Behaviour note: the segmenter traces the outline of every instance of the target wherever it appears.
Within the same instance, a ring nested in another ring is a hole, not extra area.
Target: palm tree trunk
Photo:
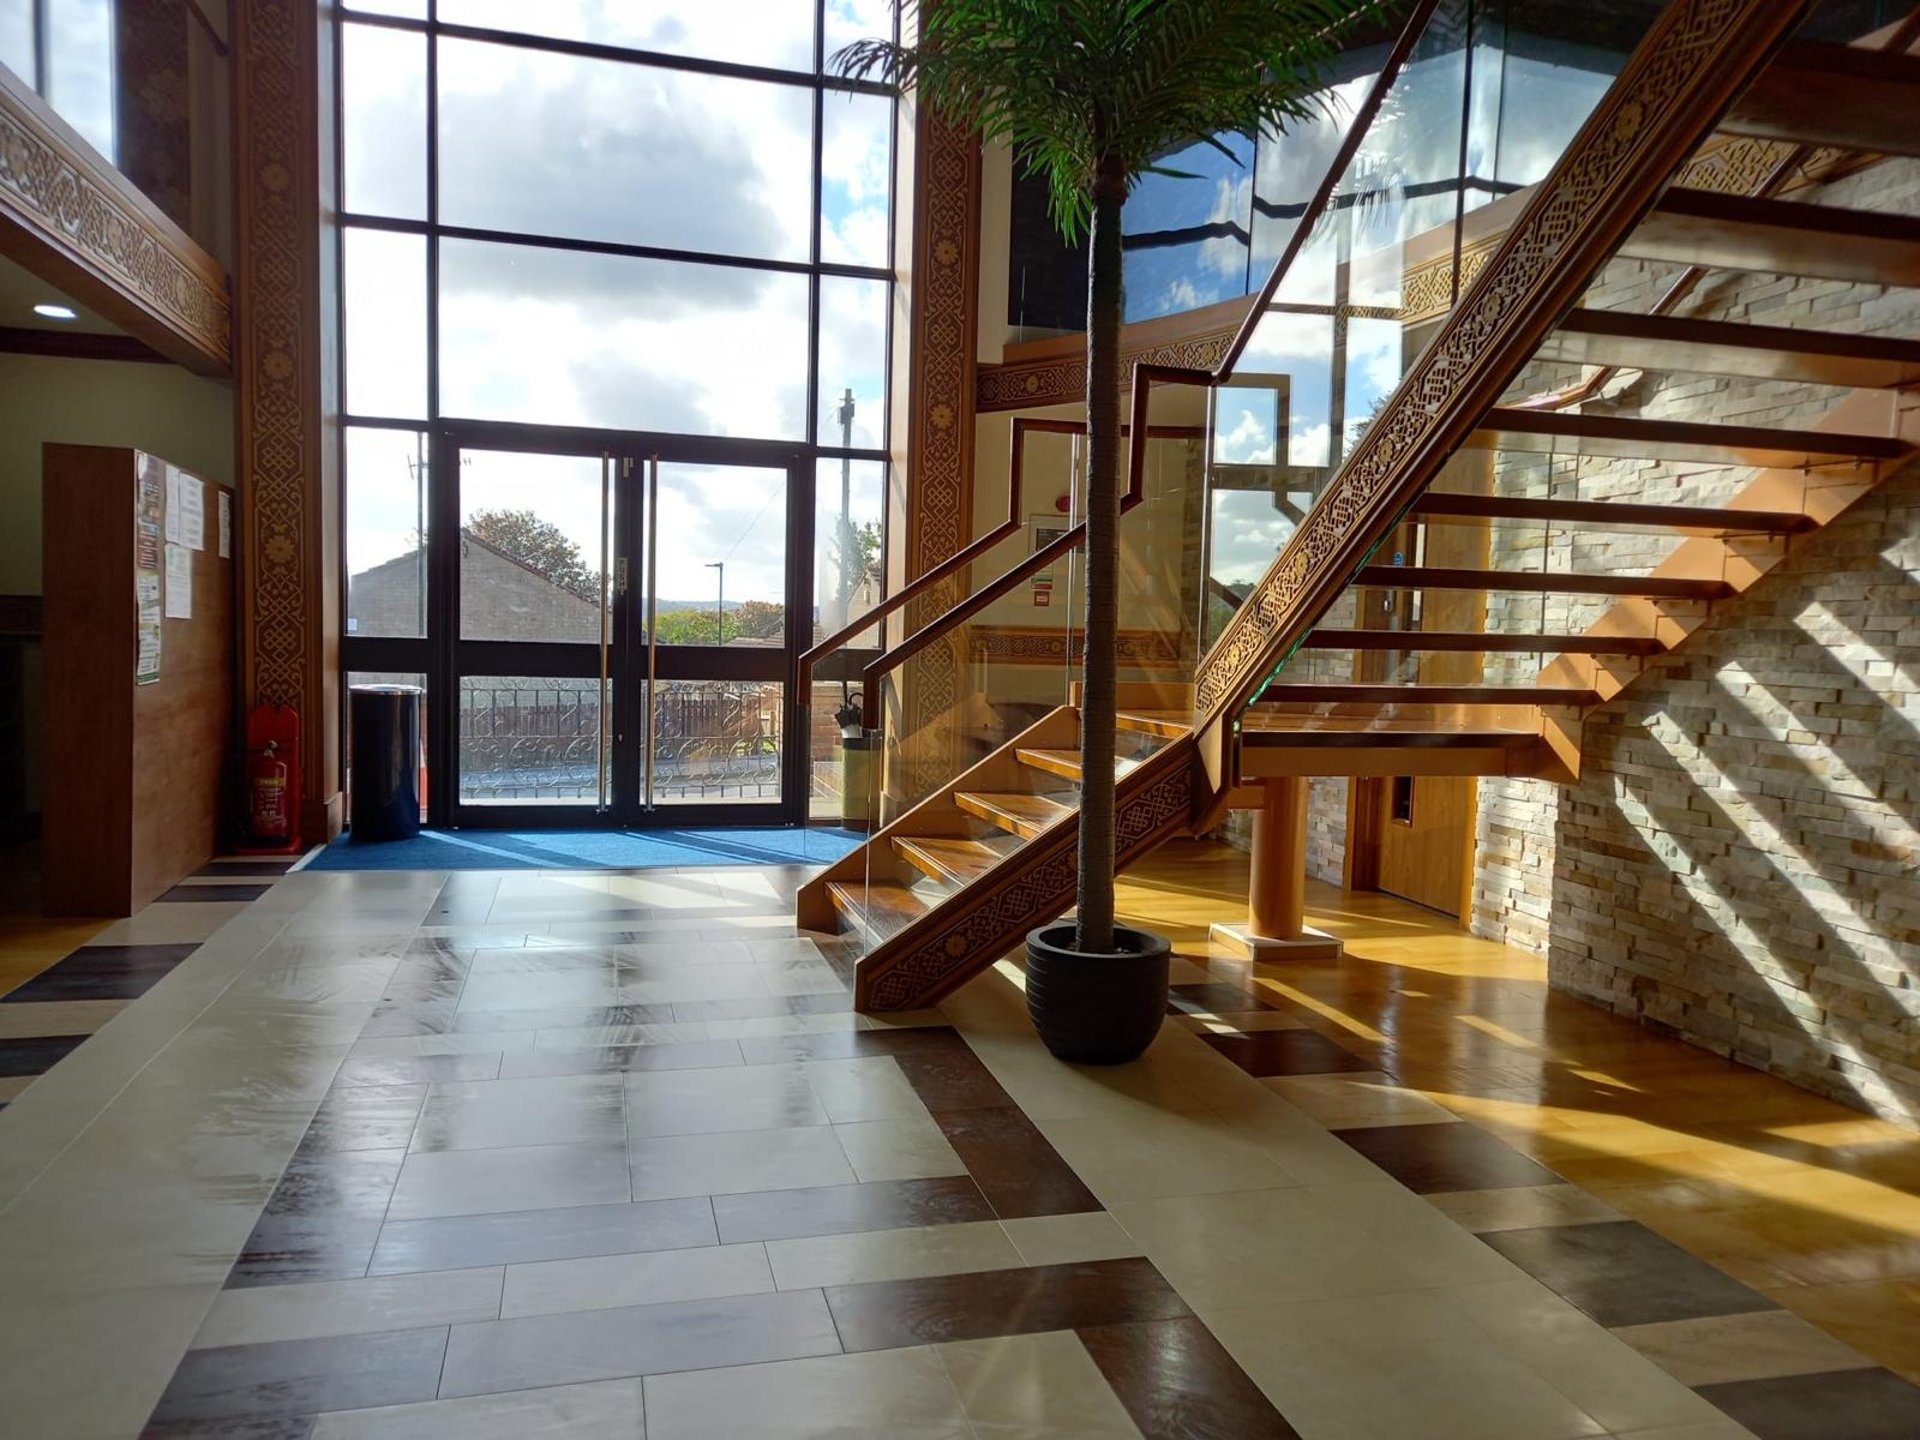
[[[1114,948],[1114,882],[1116,861],[1114,768],[1118,623],[1118,557],[1122,462],[1119,341],[1123,309],[1121,213],[1126,191],[1124,171],[1103,159],[1096,180],[1091,228],[1087,333],[1087,392],[1088,438],[1086,482],[1087,542],[1085,652],[1081,714],[1081,786],[1077,948],[1083,953],[1111,953]]]

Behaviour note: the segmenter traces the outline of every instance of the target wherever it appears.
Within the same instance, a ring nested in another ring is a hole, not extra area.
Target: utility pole
[[[716,568],[718,586],[716,604],[716,645],[725,645],[724,626],[724,575],[725,562],[708,562],[705,568]]]
[[[852,567],[858,548],[851,521],[850,506],[850,455],[843,454],[841,461],[841,493],[839,547],[839,612],[832,629],[843,626],[851,619],[851,604],[855,583]],[[853,392],[846,387],[835,417],[841,426],[843,450],[851,450],[851,430],[856,408]]]

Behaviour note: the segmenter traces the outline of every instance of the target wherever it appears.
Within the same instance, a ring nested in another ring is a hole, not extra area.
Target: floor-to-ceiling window
[[[894,98],[833,78],[830,59],[845,43],[892,27],[888,0],[348,0],[338,25],[337,64],[346,591],[343,661],[348,673],[430,679],[445,799],[473,813],[489,803],[607,810],[622,785],[609,777],[621,663],[645,689],[627,804],[795,802],[798,767],[778,775],[777,752],[799,701],[738,656],[693,653],[802,647],[873,599],[884,509],[892,282]],[[537,662],[560,673],[479,673]]]

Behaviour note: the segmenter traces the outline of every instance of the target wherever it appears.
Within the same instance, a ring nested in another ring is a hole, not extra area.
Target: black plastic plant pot
[[[1075,1064],[1118,1065],[1137,1059],[1149,1047],[1163,1023],[1168,999],[1170,940],[1152,933],[1116,926],[1114,953],[1088,954],[1074,949],[1075,925],[1066,922],[1035,929],[1027,937],[1026,997],[1030,1018],[1045,1045],[1056,1058]]]

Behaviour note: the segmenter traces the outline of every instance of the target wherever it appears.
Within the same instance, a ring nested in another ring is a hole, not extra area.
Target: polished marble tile
[[[90,1038],[85,1034],[0,1038],[0,1077],[36,1076],[44,1073]]]
[[[502,1055],[496,1051],[464,1054],[381,1057],[351,1057],[343,1062],[333,1082],[336,1090],[365,1086],[382,1086],[495,1079],[501,1071]]]
[[[385,1277],[349,1279],[222,1291],[193,1340],[192,1349],[312,1339],[335,1335],[396,1331],[498,1318],[501,1312],[503,1269],[494,1266]]]
[[[868,1121],[833,1125],[833,1132],[858,1180],[864,1182],[918,1179],[967,1174],[969,1170],[934,1119],[923,1112],[917,1118]]]
[[[635,1138],[757,1130],[770,1130],[827,1125],[829,1116],[798,1067],[741,1066],[729,1068],[632,1073],[623,1077],[626,1095],[626,1124]]]
[[[845,1123],[893,1119],[916,1119],[926,1116],[926,1107],[894,1059],[882,1055],[873,1058],[800,1062],[795,1068],[819,1101],[829,1121]]]
[[[1427,1201],[1470,1232],[1483,1233],[1513,1229],[1615,1221],[1625,1218],[1619,1211],[1576,1185],[1560,1183],[1543,1185],[1428,1193]]]
[[[431,1399],[435,1395],[448,1345],[448,1329],[443,1327],[189,1351],[152,1414],[155,1421],[289,1416]]]
[[[1419,1193],[1491,1189],[1506,1186],[1532,1187],[1557,1184],[1560,1177],[1482,1129],[1465,1123],[1454,1125],[1388,1125],[1337,1132],[1342,1140],[1402,1183]]]
[[[1192,1311],[1154,1267],[1141,1258],[1035,1267],[836,1287],[825,1291],[843,1345],[849,1352],[1188,1316]]]
[[[711,1197],[721,1241],[781,1240],[798,1237],[987,1221],[995,1214],[979,1187],[968,1175],[720,1195]]]
[[[531,1209],[612,1204],[631,1200],[625,1149],[619,1145],[530,1145],[410,1153],[403,1165],[388,1215],[395,1220],[522,1211]]]
[[[1380,1072],[1360,1072],[1348,1074],[1270,1077],[1263,1082],[1276,1094],[1330,1130],[1429,1123],[1438,1124],[1460,1123],[1460,1117],[1427,1097],[1399,1085]]]
[[[1616,1328],[1616,1335],[1683,1383],[1695,1386],[1874,1367],[1875,1362],[1788,1311],[1772,1310]]]
[[[1207,1034],[1198,1038],[1255,1077],[1370,1071],[1376,1067],[1313,1030],[1298,1029],[1231,1035]]]
[[[245,902],[259,899],[271,888],[268,884],[191,882],[177,885],[157,897],[157,902]]]
[[[555,1145],[620,1147],[626,1138],[621,1075],[591,1074],[443,1084],[434,1086],[426,1098],[410,1147],[416,1152]]]
[[[712,1245],[718,1242],[711,1206],[704,1196],[678,1199],[552,1208],[474,1216],[388,1221],[380,1231],[368,1272],[374,1275],[615,1255]]]
[[[777,1288],[765,1248],[756,1243],[634,1253],[511,1265],[507,1269],[500,1318],[649,1305],[765,1292]]]
[[[1006,1107],[942,1111],[936,1118],[946,1138],[999,1217],[1005,1219],[1098,1211],[1101,1203],[1037,1127],[1017,1107]]]
[[[0,1006],[0,1040],[54,1036],[91,1035],[124,1009],[129,1002],[124,999],[39,1002]]]
[[[1212,1111],[1167,1112],[1141,1108],[1134,1114],[1109,1114],[1038,1120],[1038,1127],[1061,1156],[1108,1207],[1120,1200],[1232,1190],[1263,1190],[1294,1183],[1294,1178],[1261,1146],[1238,1133],[1230,1121]]]
[[[294,1416],[265,1419],[187,1421],[149,1425],[140,1431],[140,1440],[310,1440],[314,1432],[315,1416]]]
[[[1001,1225],[1025,1265],[1044,1265],[1126,1258],[1141,1254],[1140,1248],[1109,1213],[1101,1211],[1005,1219]]]
[[[738,1041],[730,1040],[693,1040],[687,1041],[567,1050],[536,1050],[505,1055],[499,1073],[500,1079],[525,1078],[543,1076],[730,1067],[743,1064]]]
[[[770,1241],[764,1247],[778,1287],[784,1291],[1012,1268],[1025,1262],[996,1221],[864,1232]]]
[[[855,1437],[899,1437],[904,1440],[973,1440],[992,1431],[976,1431],[938,1355],[925,1347],[852,1355],[835,1355],[726,1369],[650,1376],[646,1381],[647,1440],[851,1440]]]
[[[311,1440],[537,1440],[642,1440],[644,1398],[640,1379],[625,1379],[324,1414],[317,1418]]]
[[[1297,1432],[1199,1319],[1187,1318],[1083,1328],[1075,1334],[1145,1440],[1300,1440]]]
[[[1883,1369],[1850,1369],[1834,1373],[1804,1375],[1703,1386],[1699,1393],[1763,1440],[1910,1440],[1920,1433],[1920,1388]]]
[[[517,1390],[631,1376],[723,1367],[838,1353],[841,1349],[833,1319],[819,1291],[796,1291],[513,1319],[452,1328],[440,1393],[447,1397]]]
[[[634,1199],[652,1199],[851,1184],[858,1179],[831,1126],[810,1126],[802,1128],[637,1138],[629,1142]]]
[[[1060,1331],[947,1343],[935,1348],[958,1395],[976,1435],[998,1440],[1140,1440],[1141,1434],[1081,1340],[1072,1332]],[[1247,1431],[1247,1440],[1258,1440],[1258,1431]]]
[[[227,1283],[235,1287],[363,1276],[381,1230],[405,1156],[401,1150],[329,1152],[305,1144],[295,1154],[236,1259]]]
[[[1633,1221],[1494,1231],[1480,1239],[1609,1328],[1778,1308],[1775,1302]]]
[[[303,1143],[312,1150],[324,1151],[405,1149],[410,1142],[428,1086],[416,1084],[358,1086],[333,1089],[322,1102],[313,1119]]]

